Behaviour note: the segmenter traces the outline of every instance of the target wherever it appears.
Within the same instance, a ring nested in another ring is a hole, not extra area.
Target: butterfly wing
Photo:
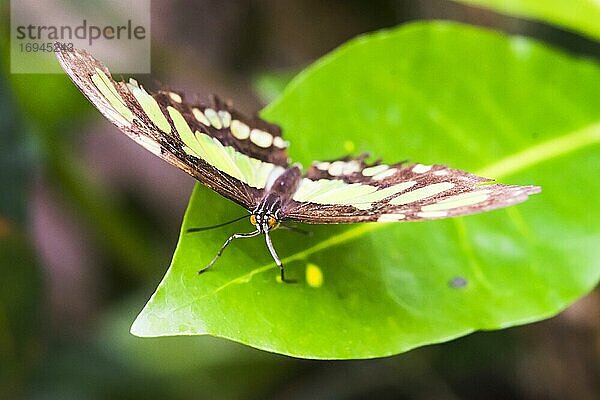
[[[406,165],[402,163],[391,165],[377,163],[369,165],[365,163],[366,154],[357,158],[346,158],[334,161],[314,162],[303,178],[298,190],[282,212],[282,216],[288,219],[306,223],[327,223],[388,222],[437,219],[477,213],[511,205],[524,201],[531,194],[538,193],[541,188],[534,186],[521,186],[498,184],[490,184],[491,180],[467,172],[449,168],[443,165],[428,165],[418,164]]]
[[[212,98],[212,104],[188,104],[182,94],[172,91],[148,92],[134,80],[127,82],[115,81],[106,67],[84,50],[77,49],[73,51],[57,51],[58,60],[71,79],[92,103],[115,125],[129,137],[156,155],[186,172],[210,188],[248,209],[252,209],[261,199],[265,188],[288,167],[287,144],[282,138],[280,128],[257,118],[247,118],[217,98]]]

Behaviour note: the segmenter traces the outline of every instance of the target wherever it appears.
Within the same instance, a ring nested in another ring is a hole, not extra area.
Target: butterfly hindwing
[[[257,118],[247,118],[217,98],[213,98],[212,104],[190,104],[184,101],[183,95],[173,91],[149,92],[134,80],[127,82],[115,81],[106,67],[84,50],[58,51],[57,56],[62,66],[73,81],[92,103],[117,127],[135,141],[153,153],[188,173],[218,193],[249,209],[253,208],[262,198],[265,187],[287,167],[287,143],[283,141],[279,128]]]
[[[315,162],[304,177],[292,200],[283,211],[285,216],[290,219],[307,223],[389,222],[435,219],[481,212],[518,203],[526,200],[528,195],[539,192],[540,188],[533,186],[518,186],[498,184],[489,184],[490,180],[482,177],[441,165],[406,164],[402,163],[390,165],[378,163],[369,165],[365,163],[366,155],[355,158],[346,158],[334,161]]]

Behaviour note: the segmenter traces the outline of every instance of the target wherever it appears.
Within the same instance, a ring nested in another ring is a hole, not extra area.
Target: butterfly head
[[[253,213],[250,217],[250,221],[252,225],[256,227],[258,231],[262,233],[267,232],[278,227],[279,223],[279,219],[277,218],[275,214],[271,214]]]

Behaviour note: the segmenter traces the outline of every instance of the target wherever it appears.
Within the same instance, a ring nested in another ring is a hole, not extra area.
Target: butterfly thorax
[[[267,188],[263,197],[250,216],[250,222],[262,233],[269,231],[276,228],[285,216],[282,211],[287,203],[291,200],[299,185],[301,178],[301,171],[296,165],[282,172],[275,180],[271,186]]]

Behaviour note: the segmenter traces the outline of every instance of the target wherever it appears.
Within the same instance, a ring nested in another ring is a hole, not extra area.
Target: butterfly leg
[[[261,232],[257,230],[250,233],[237,233],[232,235],[227,239],[211,262],[205,267],[199,270],[198,275],[208,270],[217,260],[222,254],[225,249],[234,239],[245,238],[253,237],[258,235]]]
[[[272,244],[268,231],[264,231],[265,235],[267,246],[275,262],[279,268],[280,270],[280,277],[282,282],[289,283],[294,283],[297,281],[295,280],[290,280],[285,278],[284,267],[275,250]]]

